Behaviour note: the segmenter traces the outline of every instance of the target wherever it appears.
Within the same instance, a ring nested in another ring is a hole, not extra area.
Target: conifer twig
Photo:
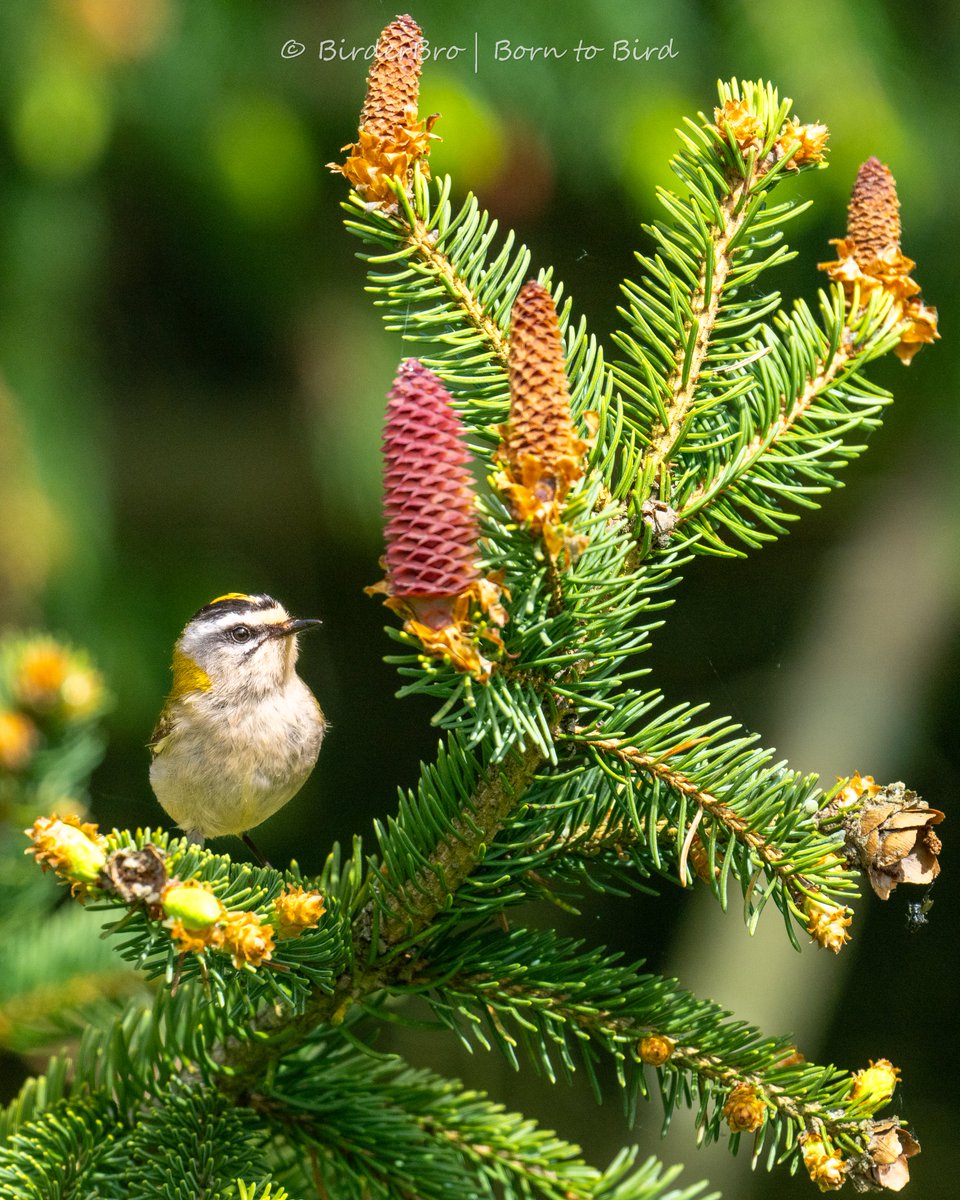
[[[524,977],[512,976],[508,982],[485,972],[467,972],[442,975],[436,982],[443,992],[460,1002],[469,1001],[490,1020],[497,1018],[499,1009],[521,1013],[526,1023],[543,1016],[556,1028],[573,1027],[582,1035],[621,1052],[631,1053],[645,1037],[667,1038],[670,1046],[669,1059],[657,1067],[663,1071],[686,1071],[727,1089],[744,1084],[759,1090],[774,1111],[804,1127],[819,1125],[832,1137],[855,1136],[862,1125],[862,1114],[845,1115],[842,1098],[850,1089],[849,1074],[836,1071],[826,1100],[805,1099],[778,1083],[767,1080],[765,1070],[746,1068],[698,1045],[684,1032],[685,1013],[671,1019],[671,1003],[658,994],[659,1008],[652,1020],[639,1013],[618,1013],[580,991],[569,992],[536,984],[535,972],[524,965]],[[804,1063],[793,1047],[771,1045],[768,1052],[773,1059],[771,1070],[783,1070],[784,1060],[795,1054],[797,1067]],[[424,964],[424,974],[411,977],[422,985],[430,983],[430,965]],[[817,1079],[817,1087],[822,1090],[825,1077]],[[512,1037],[503,1029],[504,1035],[514,1044]]]
[[[780,414],[767,429],[757,435],[743,448],[733,469],[723,471],[721,483],[702,481],[696,485],[689,497],[677,511],[677,525],[684,523],[706,505],[714,502],[729,489],[779,441],[789,434],[817,400],[833,385],[841,371],[857,358],[854,347],[841,343],[827,362],[819,361],[817,374],[808,375],[804,386],[788,408],[785,396],[780,396]]]
[[[419,215],[412,213],[406,222],[407,244],[415,249],[419,258],[443,284],[462,311],[466,320],[486,341],[493,356],[506,372],[508,353],[506,337],[503,330],[487,313],[469,284],[457,271],[447,255],[437,246],[435,237]]]
[[[643,466],[655,468],[643,477],[655,478],[661,467],[674,453],[682,436],[686,419],[694,403],[703,364],[709,352],[727,278],[733,263],[733,253],[730,248],[741,231],[751,207],[746,203],[752,182],[752,174],[747,174],[719,204],[722,222],[712,230],[712,270],[705,256],[701,266],[696,288],[690,300],[691,313],[676,351],[674,369],[664,385],[671,398],[664,407],[666,419],[658,418],[659,432],[651,431],[651,441],[643,457]]]
[[[646,753],[618,738],[603,739],[586,739],[586,744],[599,751],[612,755],[620,761],[662,781],[675,792],[685,795],[696,803],[700,812],[705,812],[718,824],[726,828],[735,839],[747,847],[782,884],[798,909],[802,911],[806,898],[803,877],[790,867],[790,863],[781,850],[766,839],[733,809],[711,793],[701,788],[685,774],[668,766],[663,757]]]

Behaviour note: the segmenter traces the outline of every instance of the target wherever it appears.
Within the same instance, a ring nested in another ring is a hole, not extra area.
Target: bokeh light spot
[[[275,97],[251,95],[230,99],[214,116],[211,132],[213,159],[224,192],[235,209],[248,219],[269,224],[283,224],[298,218],[307,207],[316,190],[317,180],[316,162],[306,130],[297,114]]]
[[[80,67],[58,63],[43,69],[27,81],[12,116],[12,137],[19,157],[32,172],[53,180],[68,180],[86,174],[99,162],[107,144],[112,124],[112,110],[108,93],[98,78]]]
[[[436,72],[433,77],[422,82],[419,108],[421,116],[436,112],[442,114],[435,130],[444,140],[434,144],[431,153],[431,167],[435,175],[449,174],[457,179],[469,179],[471,188],[479,193],[499,176],[507,156],[503,125],[499,118],[478,95],[464,88],[461,82]]]

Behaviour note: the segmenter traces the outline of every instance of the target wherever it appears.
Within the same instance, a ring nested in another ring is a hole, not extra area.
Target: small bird
[[[298,635],[321,624],[315,619],[292,619],[282,605],[268,595],[229,593],[204,606],[187,623],[173,649],[173,685],[149,743],[153,755],[149,777],[158,802],[194,843],[203,844],[205,838],[239,834],[260,862],[264,860],[247,832],[275,813],[299,791],[316,764],[326,727],[325,716],[309,688],[297,674]]]

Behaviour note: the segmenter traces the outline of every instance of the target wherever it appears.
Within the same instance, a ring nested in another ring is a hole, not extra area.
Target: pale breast
[[[206,837],[245,832],[269,817],[298,792],[316,764],[325,728],[324,718],[312,694],[297,676],[288,687],[258,702],[225,710],[207,697],[194,707],[189,720],[177,722],[158,752],[151,769],[151,781],[159,802],[182,828],[199,830]]]

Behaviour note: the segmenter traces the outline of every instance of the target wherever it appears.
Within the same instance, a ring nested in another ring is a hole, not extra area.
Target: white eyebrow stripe
[[[253,629],[278,624],[288,619],[285,611],[278,606],[264,610],[252,610],[248,613],[234,611],[221,614],[212,613],[200,619],[198,623],[208,632],[219,633],[243,624]]]

